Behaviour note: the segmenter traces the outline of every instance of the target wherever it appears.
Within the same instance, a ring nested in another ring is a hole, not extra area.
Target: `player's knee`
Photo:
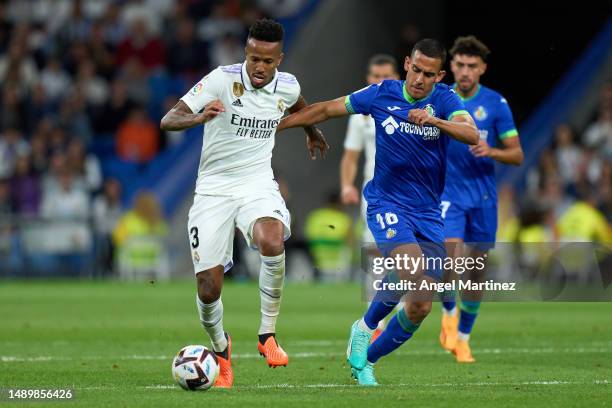
[[[424,320],[431,311],[432,307],[432,302],[412,302],[408,308],[408,316],[410,320],[416,323]]]
[[[261,239],[258,245],[261,255],[268,256],[274,256],[281,255],[284,251],[284,244],[283,237],[277,236],[271,236],[273,237],[268,237]]]
[[[213,277],[211,273],[206,271],[198,273],[196,276],[197,280],[197,288],[198,296],[201,302],[208,304],[213,302],[219,299],[221,294],[221,286],[217,280]]]

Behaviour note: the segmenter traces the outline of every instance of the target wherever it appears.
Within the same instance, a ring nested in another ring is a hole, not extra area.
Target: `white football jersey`
[[[360,151],[364,150],[365,156],[365,162],[363,174],[364,181],[364,185],[373,178],[374,173],[376,144],[375,123],[372,117],[368,115],[355,114],[350,116],[349,119],[344,146],[345,149]]]
[[[300,86],[296,78],[291,74],[277,71],[272,81],[264,87],[258,89],[253,87],[246,71],[246,63],[221,66],[212,71],[196,84],[181,99],[195,113],[201,111],[205,105],[217,99],[223,103],[226,111],[204,125],[204,137],[195,192],[199,194],[212,195],[230,195],[250,189],[256,189],[264,183],[272,183],[274,178],[271,166],[271,160],[276,129],[286,109],[294,105],[298,100],[300,93]]]

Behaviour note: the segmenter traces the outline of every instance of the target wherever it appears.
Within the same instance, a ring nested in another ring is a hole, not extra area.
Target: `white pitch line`
[[[583,381],[545,380],[517,382],[484,382],[462,383],[428,383],[420,384],[410,383],[388,384],[383,385],[384,388],[411,387],[413,389],[420,387],[476,387],[499,386],[550,386],[573,385],[612,385],[612,380],[602,379],[603,380]],[[233,389],[246,390],[277,389],[301,389],[324,388],[342,388],[357,387],[356,384],[323,383],[313,384],[284,384],[255,385],[249,386],[234,386]],[[141,387],[137,387],[152,390],[181,389],[177,386],[168,384],[158,384]],[[93,386],[91,387],[77,387],[76,390],[105,390],[116,389],[116,387],[109,387]]]
[[[64,356],[0,356],[0,362],[10,363],[15,362],[38,362],[82,360],[170,360],[174,357],[170,355],[126,355],[124,356],[84,356],[80,357]],[[476,349],[476,354],[539,354],[562,353],[574,354],[597,353],[612,353],[612,348],[589,348],[585,347],[573,348],[549,348],[492,348]],[[312,358],[341,357],[345,356],[345,352],[299,352],[290,354],[292,358]],[[442,350],[403,350],[395,353],[395,355],[408,355],[412,356],[427,355],[443,355],[449,353]],[[258,359],[262,357],[257,353],[237,353],[232,356],[238,359]]]

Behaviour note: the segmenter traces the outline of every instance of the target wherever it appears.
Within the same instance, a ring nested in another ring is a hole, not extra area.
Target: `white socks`
[[[451,310],[450,311],[443,307],[442,308],[443,313],[446,315],[453,317],[457,314],[457,306],[456,306]]]
[[[468,342],[470,337],[470,334],[462,333],[460,330],[458,333],[458,339],[465,342]]]
[[[372,334],[374,331],[374,329],[370,329],[366,323],[365,324],[364,318],[361,318],[358,322],[358,327],[368,333]]]
[[[259,284],[261,304],[261,322],[258,334],[275,333],[276,331],[275,327],[280,307],[283,286],[285,273],[285,252],[277,256],[265,256],[261,255],[261,265],[259,279]]]
[[[228,344],[223,327],[223,306],[221,298],[209,304],[204,304],[196,295],[196,300],[201,324],[210,337],[214,351],[218,352],[222,352],[226,349]]]

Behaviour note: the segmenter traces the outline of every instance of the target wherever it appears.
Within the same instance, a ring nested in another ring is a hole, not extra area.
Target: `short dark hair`
[[[446,61],[446,57],[447,55],[446,50],[442,43],[437,40],[433,39],[422,39],[415,44],[412,50],[411,57],[415,51],[419,51],[426,56],[432,58],[441,59],[441,67],[443,67]]]
[[[464,55],[475,56],[480,57],[484,62],[490,53],[489,48],[482,42],[472,35],[466,36],[458,37],[455,41],[450,51],[451,56],[460,55]]]
[[[264,18],[256,21],[250,28],[248,37],[258,40],[268,42],[282,42],[284,35],[284,30],[283,26],[279,23],[270,19]]]
[[[371,57],[368,62],[368,68],[374,65],[378,66],[383,65],[391,65],[396,73],[398,72],[397,63],[396,59],[392,56],[388,54],[376,54]]]

